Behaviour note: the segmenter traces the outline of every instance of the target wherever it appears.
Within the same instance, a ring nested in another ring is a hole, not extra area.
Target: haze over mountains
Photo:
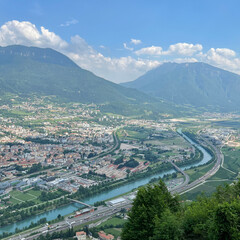
[[[185,63],[181,64],[173,63],[166,63],[140,77],[134,81],[122,84],[125,86],[119,85],[99,77],[88,71],[81,68],[66,56],[54,50],[14,45],[15,46],[0,47],[0,92],[2,95],[8,93],[18,94],[22,96],[29,96],[35,94],[40,96],[53,95],[64,101],[100,104],[104,106],[104,110],[117,113],[132,112],[141,110],[143,112],[150,111],[153,115],[157,112],[166,113],[175,113],[180,110],[175,105],[190,105],[194,107],[200,108],[229,111],[234,111],[239,110],[240,102],[240,76],[203,63]],[[183,107],[180,111],[186,111]]]
[[[236,74],[220,69],[204,63],[184,63],[180,64],[174,63],[166,63],[148,72],[134,81],[125,83],[123,85],[128,87],[135,88],[150,95],[179,104],[189,104],[195,107],[211,107],[211,109],[218,109],[226,111],[239,111],[240,107],[240,76]]]
[[[137,90],[124,87],[99,77],[88,71],[81,68],[64,55],[54,50],[31,47],[20,46],[14,45],[15,46],[0,47],[0,94],[10,93],[23,95],[25,96],[33,94],[42,95],[54,95],[66,101],[75,101],[83,103],[92,103],[109,105],[110,109],[117,108],[123,108],[125,104],[132,105],[150,102],[151,103],[155,101],[155,99]]]

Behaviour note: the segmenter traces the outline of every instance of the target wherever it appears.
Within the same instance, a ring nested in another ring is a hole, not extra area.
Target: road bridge
[[[177,171],[181,173],[185,178],[185,179],[184,183],[183,183],[177,187],[172,190],[175,191],[179,188],[181,187],[181,188],[188,185],[189,181],[190,180],[188,175],[180,168],[174,163],[171,161],[169,161],[173,166],[176,170]]]
[[[81,201],[69,198],[68,199],[70,200],[77,203],[81,204],[90,208],[92,208],[92,206],[83,202],[81,202]]]

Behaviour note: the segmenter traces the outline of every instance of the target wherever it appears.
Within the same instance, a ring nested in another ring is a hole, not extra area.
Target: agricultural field
[[[221,149],[224,155],[224,164],[223,166],[228,169],[232,171],[237,173],[240,172],[240,150],[239,148],[235,148],[225,147]]]
[[[190,181],[191,182],[195,181],[196,180],[202,176],[210,170],[214,165],[214,163],[210,163],[210,164],[205,165],[190,169],[186,170],[185,172],[189,175]]]
[[[121,224],[123,224],[127,221],[121,218],[115,217],[112,218],[106,221],[99,225],[99,227],[104,227],[106,225],[113,225],[115,226]]]
[[[171,145],[169,146],[173,145],[182,146],[180,147],[186,148],[191,146],[187,141],[178,135],[175,136],[170,138],[165,138],[161,140],[161,144],[164,145]]]
[[[123,229],[119,226],[123,226],[123,225],[126,221],[127,220],[118,217],[114,217],[112,218],[111,218],[101,224],[96,228],[100,229],[104,229],[104,230],[107,234],[111,234],[114,235],[115,238],[119,237],[121,233],[121,229]]]
[[[202,194],[206,196],[209,196],[215,192],[217,187],[221,185],[227,184],[231,184],[233,182],[230,180],[226,180],[218,181],[210,180],[195,188],[190,191],[185,193],[182,196],[181,194],[181,199],[186,200],[196,200],[197,197]]]
[[[149,135],[148,131],[147,131],[144,129],[135,130],[131,129],[131,130],[128,128],[124,129],[123,129],[119,131],[118,130],[118,135],[121,141],[126,140],[142,140],[146,139]]]
[[[223,147],[222,151],[224,155],[224,163],[223,167],[220,167],[216,174],[215,174],[210,178],[203,184],[182,195],[182,199],[195,200],[198,194],[204,193],[206,196],[210,196],[214,191],[216,191],[217,186],[222,185],[226,184],[224,183],[230,184],[235,180],[236,180],[239,173],[240,167],[240,149],[235,149],[227,147]],[[190,181],[193,181],[197,179],[203,175],[213,167],[214,163],[213,163],[206,165],[202,166],[192,169],[186,170],[186,172],[189,176],[190,177]]]
[[[208,179],[211,180],[226,180],[224,179],[230,180],[234,180],[236,178],[237,174],[234,174],[234,173],[227,170],[221,167],[220,168],[217,173],[210,178]]]

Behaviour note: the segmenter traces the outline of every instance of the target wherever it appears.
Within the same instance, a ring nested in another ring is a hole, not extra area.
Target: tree
[[[175,214],[174,214],[168,209],[166,209],[162,215],[161,219],[160,220],[157,216],[155,219],[155,223],[154,236],[150,239],[153,240],[178,240],[183,239],[182,236],[181,224],[180,217],[179,217]]]
[[[124,158],[122,154],[121,156],[117,158],[114,162],[115,165],[118,165],[124,162],[123,161]]]
[[[178,199],[170,194],[162,180],[160,180],[158,184],[152,185],[148,185],[145,187],[141,187],[138,192],[136,198],[133,203],[133,206],[129,214],[129,221],[125,225],[123,229],[122,236],[122,240],[129,240],[150,239],[154,234],[155,225],[155,221],[158,217],[160,219],[165,210],[168,209],[172,212],[178,211],[179,207]]]
[[[210,228],[209,235],[213,240],[221,239],[230,240],[235,240],[240,239],[240,202],[235,200],[234,202],[230,203],[226,202],[222,204],[219,205],[214,213],[214,215],[212,223]]]

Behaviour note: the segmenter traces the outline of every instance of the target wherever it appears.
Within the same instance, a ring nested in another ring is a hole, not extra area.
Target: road
[[[127,201],[117,206],[109,207],[105,206],[101,206],[95,211],[91,213],[82,215],[82,216],[71,218],[66,218],[65,220],[55,224],[51,225],[49,230],[48,231],[48,226],[44,226],[36,230],[33,230],[25,234],[19,235],[13,237],[9,239],[16,240],[24,239],[31,240],[35,239],[41,235],[45,235],[48,233],[50,234],[54,232],[57,232],[68,229],[68,228],[80,225],[89,223],[89,222],[108,217],[113,215],[121,211],[122,208],[131,208],[132,204],[133,203],[129,200],[125,200]],[[32,237],[28,235],[33,234]],[[37,233],[35,234],[32,233]]]
[[[209,171],[204,175],[198,179],[191,183],[187,185],[183,185],[179,186],[179,188],[173,190],[172,193],[177,193],[182,194],[189,191],[194,188],[202,184],[209,178],[215,174],[219,169],[224,158],[223,154],[221,152],[218,148],[208,141],[204,139],[203,139],[205,143],[207,143],[208,146],[211,146],[215,153],[216,159],[216,161],[212,169]]]
[[[113,131],[113,136],[115,143],[115,145],[111,148],[105,152],[101,153],[98,155],[88,159],[89,160],[93,160],[97,158],[102,157],[106,155],[107,155],[113,151],[114,151],[118,148],[119,142],[119,140],[116,134],[116,131]]]
[[[190,179],[189,177],[184,171],[171,161],[169,161],[178,172],[182,173],[182,174],[185,178],[185,180],[182,184],[178,186],[171,190],[173,191],[177,191],[177,189],[182,188],[188,185]]]

